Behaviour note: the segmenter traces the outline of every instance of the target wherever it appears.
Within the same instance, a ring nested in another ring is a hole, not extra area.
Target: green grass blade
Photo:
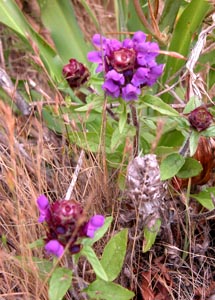
[[[61,80],[62,74],[61,76],[62,63],[58,55],[54,50],[40,35],[36,33],[27,21],[17,5],[14,0],[9,0],[5,1],[0,1],[0,22],[9,27],[22,37],[25,41],[29,44],[28,36],[35,42],[39,49],[40,54],[44,62],[48,68],[49,73],[53,76],[59,80]]]
[[[204,18],[206,14],[210,7],[209,3],[205,0],[192,0],[190,4],[186,7],[179,19],[176,25],[172,38],[169,49],[169,51],[175,51],[185,56],[187,56],[190,49],[192,39],[195,32],[201,25]],[[185,63],[183,60],[172,57],[168,57],[164,75],[163,76],[163,83],[168,78],[178,71]]]
[[[182,0],[173,1],[171,0],[166,0],[165,3],[165,4],[161,18],[159,25],[161,31],[167,29],[168,29],[168,32],[172,32],[173,27],[180,7],[183,2]]]
[[[74,58],[83,63],[88,64],[86,56],[87,55],[88,47],[84,40],[83,36],[76,19],[71,2],[72,1],[66,0],[38,0],[41,10],[41,17],[45,27],[49,29],[57,50],[64,64],[68,62],[70,58]]]

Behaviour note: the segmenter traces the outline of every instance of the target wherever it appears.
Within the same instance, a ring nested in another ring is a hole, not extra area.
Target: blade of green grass
[[[27,21],[17,5],[14,0],[9,0],[5,1],[0,1],[0,22],[9,27],[18,34],[21,38],[25,40],[29,46],[29,37],[34,41],[39,49],[40,54],[43,61],[48,68],[49,73],[60,81],[62,77],[61,72],[62,67],[62,63],[59,57],[52,47],[38,34],[36,33]]]
[[[192,0],[191,2],[185,9],[181,15],[176,25],[172,38],[169,49],[169,51],[174,51],[178,52],[184,56],[187,56],[190,49],[191,43],[195,32],[201,25],[204,18],[210,7],[209,3],[205,0]],[[166,63],[165,72],[163,76],[163,83],[171,76],[177,72],[185,63],[183,60],[174,58],[169,56]]]
[[[45,27],[49,29],[57,50],[64,64],[68,62],[70,58],[74,58],[83,63],[88,64],[86,57],[88,49],[86,42],[84,40],[83,36],[76,19],[71,2],[72,1],[66,0],[61,1],[59,0],[38,0],[41,10],[41,17]]]
[[[165,3],[165,4],[161,18],[159,25],[161,31],[167,28],[168,28],[168,32],[172,32],[173,27],[180,7],[183,2],[182,0],[173,1],[171,0],[166,0]]]

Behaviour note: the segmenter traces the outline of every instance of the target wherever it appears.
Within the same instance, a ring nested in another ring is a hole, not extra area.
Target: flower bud
[[[63,74],[71,88],[74,88],[79,87],[87,81],[89,77],[89,72],[87,68],[83,64],[79,62],[75,59],[70,59],[68,64],[63,67]]]
[[[195,109],[189,114],[188,119],[192,127],[199,131],[199,132],[204,130],[208,128],[210,125],[213,119],[213,117],[205,106],[200,106]]]

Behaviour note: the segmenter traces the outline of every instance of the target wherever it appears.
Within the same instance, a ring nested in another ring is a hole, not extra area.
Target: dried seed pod
[[[163,204],[164,199],[165,191],[164,183],[160,181],[160,172],[158,163],[155,154],[149,154],[142,157],[139,156],[132,160],[128,166],[127,179],[127,186],[126,199],[127,206],[133,206],[129,213],[124,215],[124,220],[130,221],[132,219],[136,219],[137,212],[139,216],[141,229],[146,225],[150,227],[153,226],[157,219],[160,218],[160,214]]]

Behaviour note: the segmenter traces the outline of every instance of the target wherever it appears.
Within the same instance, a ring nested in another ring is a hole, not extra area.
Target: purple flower
[[[115,98],[120,96],[127,101],[136,99],[140,93],[140,88],[146,85],[150,86],[155,83],[158,78],[162,73],[163,69],[163,65],[158,65],[155,60],[157,55],[159,54],[159,47],[157,43],[151,42],[146,42],[146,36],[143,32],[139,31],[134,34],[132,39],[127,38],[121,42],[115,39],[108,39],[98,34],[94,35],[93,40],[94,45],[97,47],[97,51],[88,52],[88,60],[99,65],[97,66],[96,72],[105,72],[105,80],[102,88],[107,94]]]
[[[97,230],[101,227],[103,226],[105,220],[104,216],[100,215],[96,215],[94,216],[90,219],[86,225],[85,229],[86,235],[87,236],[91,238],[94,238],[95,232]]]
[[[45,250],[50,254],[52,254],[58,257],[61,257],[62,256],[64,251],[64,247],[56,240],[50,240],[45,246]]]
[[[45,222],[43,221],[48,221],[50,218],[50,205],[48,200],[45,195],[40,195],[37,200],[37,203],[40,214],[38,221],[40,223]]]
[[[78,239],[85,237],[93,237],[96,230],[102,226],[104,222],[104,217],[100,215],[93,216],[89,221],[86,220],[86,216],[84,211],[82,207],[78,202],[73,199],[69,200],[58,200],[51,204],[50,205],[47,198],[43,195],[38,197],[37,202],[40,213],[39,223],[45,221],[47,222],[46,230],[47,228],[47,237],[45,238],[46,244],[45,248],[47,252],[55,255],[59,257],[63,254],[64,248],[67,245],[69,245],[68,249],[72,255],[80,251],[82,246]]]
[[[141,93],[140,89],[131,84],[127,84],[126,86],[122,88],[122,97],[124,100],[129,101],[136,100],[140,94]]]

